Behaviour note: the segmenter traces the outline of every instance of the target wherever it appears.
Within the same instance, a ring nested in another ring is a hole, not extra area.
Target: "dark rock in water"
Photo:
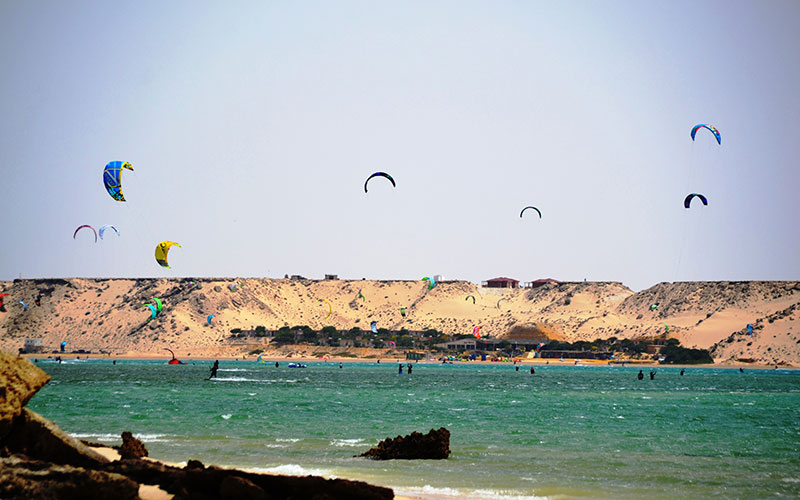
[[[418,432],[413,432],[407,436],[398,436],[394,438],[388,438],[382,441],[375,447],[358,456],[366,457],[378,460],[403,459],[447,459],[450,453],[449,444],[450,432],[443,427],[437,430],[432,429],[429,433],[424,435]]]
[[[214,466],[177,468],[150,461],[134,459],[122,459],[105,465],[102,470],[121,474],[143,484],[156,484],[166,491],[182,498],[234,498],[229,495],[243,495],[236,498],[247,498],[272,500],[287,499],[331,500],[335,499],[362,500],[391,500],[395,496],[391,489],[367,484],[363,482],[338,479],[328,479],[312,476],[301,477],[269,475],[245,472],[233,469],[225,469]],[[259,488],[266,496],[260,496]]]
[[[7,435],[11,427],[14,419],[20,415],[23,408],[35,393],[51,379],[48,375],[28,360],[0,351],[0,439]]]
[[[6,439],[0,441],[3,447],[11,453],[23,454],[31,458],[56,463],[90,468],[107,463],[108,459],[85,445],[62,430],[52,422],[25,407],[19,417],[15,419],[11,431]]]
[[[123,443],[118,450],[120,454],[121,458],[138,458],[147,457],[149,454],[143,442],[133,436],[131,432],[126,431],[121,434]]]
[[[203,469],[205,468],[204,464],[200,461],[199,460],[189,459],[185,468],[186,469]]]
[[[31,459],[17,455],[0,458],[0,499],[21,499],[54,500],[69,499],[102,500],[109,499],[130,500],[139,499],[139,484],[119,474],[87,469],[65,465],[59,465]]]

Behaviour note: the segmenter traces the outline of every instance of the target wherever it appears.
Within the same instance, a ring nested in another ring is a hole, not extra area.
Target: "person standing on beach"
[[[208,379],[209,380],[212,378],[216,378],[217,376],[217,372],[219,368],[219,361],[217,360],[216,359],[210,370],[210,375]]]
[[[637,375],[637,379],[639,380],[642,380],[644,377],[643,372],[641,369]]]

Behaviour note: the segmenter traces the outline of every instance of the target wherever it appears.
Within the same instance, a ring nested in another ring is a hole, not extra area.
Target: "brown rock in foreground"
[[[57,425],[25,407],[20,415],[14,421],[11,431],[5,440],[0,439],[0,446],[11,453],[22,454],[31,458],[56,463],[91,468],[108,462],[108,459],[62,430]]]
[[[59,500],[66,499],[103,500],[107,499],[132,500],[139,498],[139,484],[119,474],[87,469],[65,465],[57,465],[16,455],[10,457],[0,458],[0,499],[16,499]]]
[[[302,499],[315,500],[390,500],[395,497],[392,489],[370,485],[364,482],[339,479],[329,479],[313,476],[300,477],[259,474],[212,466],[204,467],[200,462],[193,460],[191,467],[178,468],[150,461],[135,459],[126,459],[106,464],[102,470],[121,474],[143,484],[156,484],[166,491],[182,498],[188,498],[254,500]]]
[[[437,430],[432,429],[429,433],[424,435],[418,432],[413,432],[407,436],[398,436],[394,438],[388,438],[382,441],[375,447],[358,456],[366,457],[378,460],[403,459],[447,459],[450,453],[449,444],[450,432],[443,427]]]
[[[34,394],[51,379],[48,375],[28,360],[0,351],[0,440],[10,431],[13,419],[20,415],[22,409]]]
[[[138,458],[147,457],[149,454],[143,442],[133,436],[131,432],[126,431],[121,434],[123,443],[118,450],[120,454],[121,458]]]

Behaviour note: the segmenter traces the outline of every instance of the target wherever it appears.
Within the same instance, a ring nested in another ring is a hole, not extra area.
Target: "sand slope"
[[[683,345],[713,349],[714,357],[724,361],[750,357],[759,362],[800,364],[800,335],[795,320],[800,313],[800,285],[796,282],[707,282],[661,283],[637,293],[616,282],[550,283],[536,289],[488,289],[463,281],[441,282],[432,291],[419,281],[299,281],[263,279],[26,279],[0,283],[0,289],[12,295],[5,297],[7,313],[0,313],[0,349],[16,351],[27,338],[41,338],[47,349],[54,349],[66,339],[69,348],[118,353],[163,353],[166,346],[178,352],[211,355],[230,351],[230,329],[253,329],[260,325],[272,330],[285,326],[307,325],[317,329],[330,325],[342,330],[358,327],[368,331],[370,321],[377,321],[379,328],[421,330],[433,328],[449,334],[471,333],[474,326],[483,325],[483,335],[506,336],[515,327],[569,341],[611,337],[630,338],[661,335],[669,324],[669,336],[679,338]],[[145,305],[155,295],[164,301],[164,310],[153,322]],[[753,338],[745,334],[747,322],[757,325]],[[33,305],[38,292],[45,293],[40,307]],[[24,300],[30,306],[25,313],[17,301]],[[206,315],[215,314],[212,326],[207,325]],[[407,307],[407,317],[401,317],[400,307]],[[475,295],[475,304],[466,296]],[[333,311],[328,318],[329,302]]]

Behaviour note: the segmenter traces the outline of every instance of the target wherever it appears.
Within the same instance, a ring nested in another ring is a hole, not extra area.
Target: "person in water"
[[[680,372],[680,375],[683,376],[685,372],[685,369],[682,368]]]
[[[275,363],[275,367],[278,368],[279,366],[279,362],[276,361]]]
[[[339,364],[339,368],[341,369],[343,368],[343,364],[341,361]]]
[[[533,366],[531,366],[530,370],[530,374],[535,374],[535,370]]]
[[[407,366],[408,372],[409,376],[412,372],[412,364],[410,363],[409,362]]]
[[[655,371],[653,370],[651,370],[649,374],[650,378],[650,380],[653,380],[655,375]]]
[[[208,381],[212,378],[216,378],[217,376],[217,372],[219,368],[219,361],[217,360],[216,359],[210,370],[210,375]]]
[[[402,363],[399,363],[398,368],[398,374],[403,374],[403,367]]]
[[[637,379],[639,380],[642,380],[644,377],[643,372],[641,369],[637,375]]]
[[[739,372],[741,373],[745,372],[744,371],[742,367],[739,367]]]

